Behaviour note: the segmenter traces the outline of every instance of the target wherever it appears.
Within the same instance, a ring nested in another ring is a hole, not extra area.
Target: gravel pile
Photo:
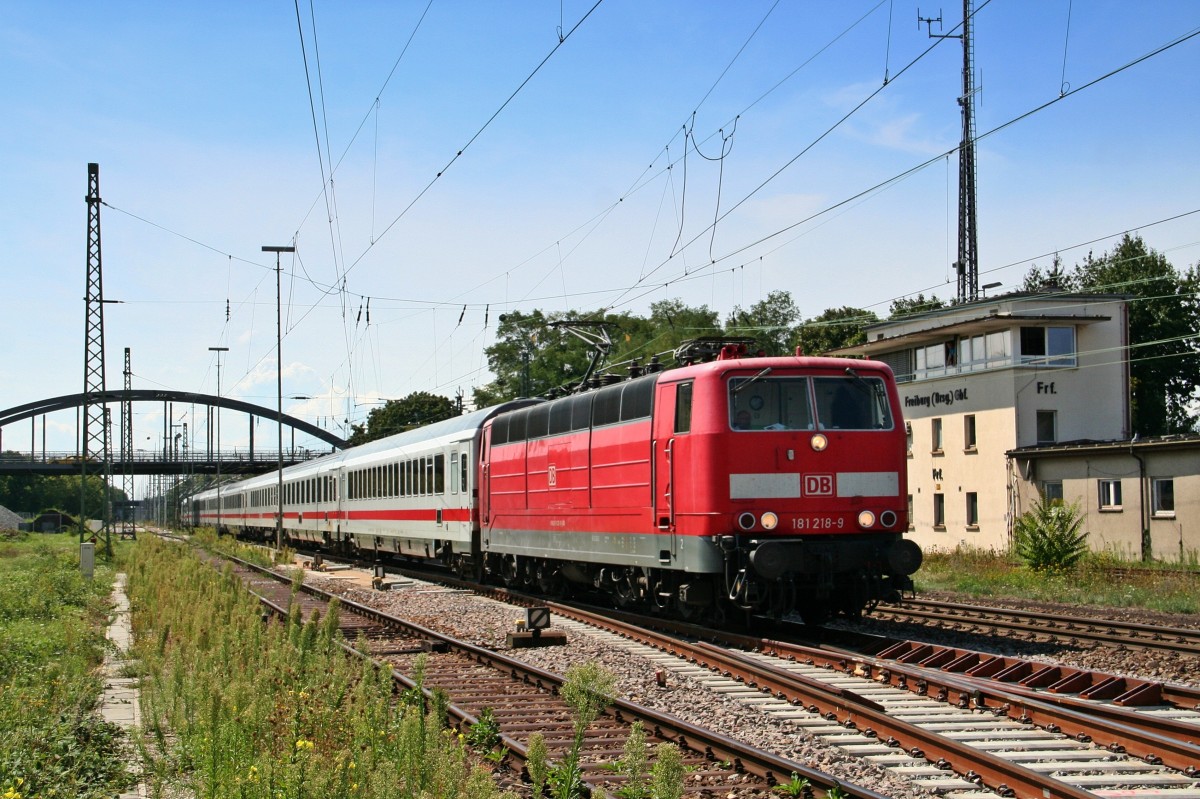
[[[626,651],[613,636],[570,633],[567,646],[512,651],[508,653],[560,675],[572,664],[594,660],[616,675],[619,694],[624,698],[726,734],[837,777],[894,797],[930,796],[928,792],[900,780],[881,769],[809,737],[798,729],[709,689],[683,673],[670,674],[665,687],[658,684],[654,672],[662,667]],[[504,650],[506,634],[515,629],[517,619],[523,618],[523,611],[465,593],[415,583],[385,592],[366,591],[309,571],[307,579],[322,588],[481,646]],[[857,627],[867,631],[1129,675],[1196,684],[1200,679],[1200,671],[1190,659],[1163,654],[1041,644],[868,620]],[[1186,626],[1174,619],[1170,626]],[[1190,619],[1192,627],[1200,620]]]

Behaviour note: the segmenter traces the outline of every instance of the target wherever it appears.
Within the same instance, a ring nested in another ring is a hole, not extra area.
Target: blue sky
[[[108,385],[120,388],[123,347],[131,347],[135,387],[217,392],[213,345],[230,347],[222,371],[222,393],[274,407],[275,279],[264,245],[297,244],[298,259],[283,259],[284,389],[286,409],[332,429],[364,418],[377,401],[421,390],[452,396],[489,380],[483,354],[505,309],[646,311],[652,301],[673,297],[726,314],[780,289],[789,291],[807,318],[846,304],[886,314],[891,299],[918,292],[952,296],[958,160],[947,153],[959,142],[960,42],[929,40],[912,3],[886,2],[576,2],[320,2],[301,6],[276,2],[6,2],[0,27],[3,181],[0,203],[0,257],[6,282],[0,408],[82,390],[87,162],[99,162],[105,297],[123,302],[105,307]],[[1132,227],[1181,269],[1200,261],[1200,214],[1153,224],[1200,208],[1197,111],[1200,35],[1080,91],[979,141],[978,177],[980,282],[1012,285],[1057,250],[1070,265]],[[994,1],[976,3],[977,130],[981,135],[1199,29],[1200,2]],[[142,407],[135,422],[137,446],[156,447],[162,412]],[[74,418],[49,419],[49,448],[74,449]],[[226,446],[246,446],[245,421],[229,417],[221,433]],[[4,448],[28,448],[27,428],[5,431]],[[962,16],[953,2],[940,8],[949,33]],[[879,191],[868,191],[932,159],[932,164]],[[193,440],[205,438],[201,413],[190,419]]]

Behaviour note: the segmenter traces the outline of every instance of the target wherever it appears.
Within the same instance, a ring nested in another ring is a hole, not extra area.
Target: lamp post
[[[276,548],[282,550],[283,506],[282,443],[282,378],[281,335],[281,272],[280,257],[281,253],[295,253],[295,246],[263,246],[262,251],[276,253],[277,313],[277,476],[277,503]]]
[[[216,476],[218,505],[217,506],[217,520],[216,533],[219,539],[221,532],[222,499],[221,494],[221,476],[220,409],[220,404],[218,403],[216,414]],[[229,347],[209,347],[208,349],[216,353],[217,363],[217,398],[221,400],[221,383],[220,379],[221,369],[221,353],[228,351]]]

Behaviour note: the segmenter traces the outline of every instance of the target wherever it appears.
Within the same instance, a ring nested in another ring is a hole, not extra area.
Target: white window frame
[[[1097,481],[1099,494],[1098,499],[1100,511],[1108,512],[1122,511],[1122,491],[1120,478],[1102,478]]]

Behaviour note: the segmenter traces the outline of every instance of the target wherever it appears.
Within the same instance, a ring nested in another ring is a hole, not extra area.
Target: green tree
[[[80,477],[76,475],[60,475],[52,476],[15,474],[0,477],[0,505],[15,511],[39,513],[49,509],[56,509],[78,518],[80,509]],[[110,485],[105,488],[105,481],[99,475],[89,475],[87,479],[86,506],[89,518],[99,518],[103,511],[103,503],[121,501],[127,499],[123,491]]]
[[[796,338],[794,327],[802,317],[789,291],[777,290],[769,293],[767,297],[746,309],[736,306],[727,319],[726,330],[729,335],[752,337],[767,355],[788,355],[794,352],[794,342]]]
[[[905,316],[922,313],[947,307],[947,303],[933,294],[927,300],[922,292],[916,296],[896,299],[891,304],[889,310],[890,318],[894,320]]]
[[[1035,264],[1025,276],[1022,288],[1025,292],[1069,291],[1074,290],[1075,282],[1073,276],[1064,269],[1059,255],[1055,253],[1050,268],[1043,270]]]
[[[1181,275],[1161,253],[1147,247],[1141,237],[1126,234],[1113,250],[1095,258],[1091,253],[1076,268],[1071,280],[1079,290],[1129,295],[1128,318],[1130,342],[1131,407],[1133,430],[1141,434],[1152,436],[1193,431],[1197,420],[1195,405],[1197,387],[1200,383],[1200,341],[1195,337],[1200,325],[1200,276],[1195,265]]]
[[[352,434],[348,442],[354,446],[460,415],[462,410],[446,397],[421,391],[413,393],[399,400],[389,400],[382,406],[371,411],[365,425],[352,425]]]
[[[517,311],[501,315],[496,334],[496,343],[484,349],[489,367],[495,377],[491,384],[475,390],[475,403],[481,407],[520,397],[536,397],[553,389],[569,385],[583,377],[591,360],[591,351],[587,343],[560,327],[553,327],[550,322],[580,317],[572,312],[548,316],[538,309],[527,314]]]
[[[865,328],[878,321],[878,317],[872,312],[863,309],[844,306],[840,308],[827,309],[820,315],[804,323],[799,329],[798,338],[805,354],[812,355],[820,355],[836,349],[863,343],[866,339]]]

